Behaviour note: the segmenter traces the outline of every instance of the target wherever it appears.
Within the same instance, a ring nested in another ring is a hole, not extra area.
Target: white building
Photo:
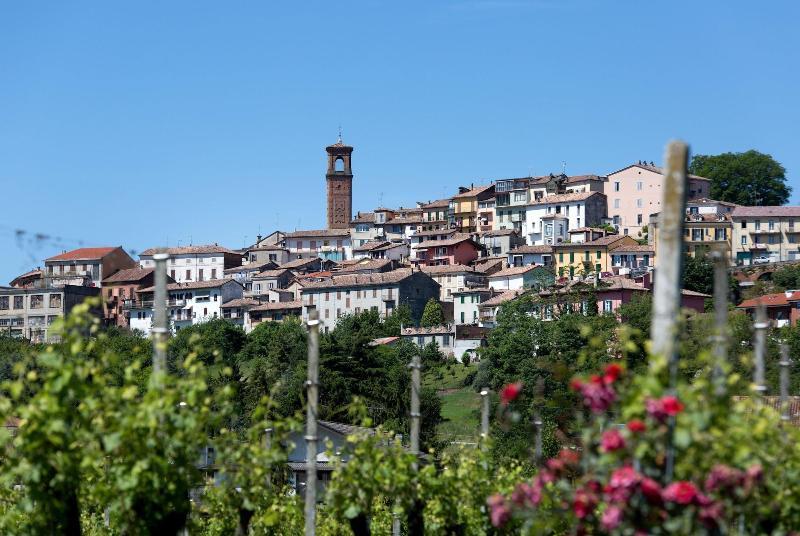
[[[467,289],[453,293],[454,313],[454,321],[456,325],[465,325],[472,324],[477,325],[479,322],[479,308],[480,304],[495,296],[497,292],[490,288],[486,287]]]
[[[554,245],[567,240],[569,230],[600,223],[605,216],[606,210],[606,199],[604,193],[591,192],[570,193],[551,195],[534,200],[528,205],[525,226],[525,233],[528,245]]]
[[[212,280],[167,284],[168,297],[167,304],[167,311],[172,332],[176,332],[182,328],[201,323],[209,320],[222,317],[222,305],[232,300],[243,298],[243,286],[238,282],[232,279],[217,279]],[[153,314],[153,301],[154,287],[147,287],[136,292],[137,299],[125,301],[124,308],[130,311],[130,330],[139,330],[149,335],[152,326]]]
[[[349,229],[325,229],[319,230],[298,231],[286,233],[285,238],[285,246],[289,253],[290,260],[303,259],[318,257],[325,260],[340,261],[352,258],[352,243]]]
[[[407,267],[390,272],[362,274],[335,275],[330,278],[307,282],[299,288],[303,307],[302,312],[304,322],[309,319],[309,311],[318,310],[321,329],[326,332],[334,328],[338,319],[345,315],[356,314],[369,310],[377,311],[382,317],[390,316],[400,304],[407,304],[411,310],[412,317],[416,322],[421,318],[425,305],[429,299],[439,297],[439,285],[425,273]]]
[[[534,272],[537,268],[534,264],[525,266],[516,266],[507,268],[488,276],[488,283],[489,287],[496,291],[518,290],[531,286]]]
[[[162,251],[170,255],[167,264],[167,270],[170,276],[178,283],[191,282],[199,282],[223,278],[226,269],[242,266],[243,255],[227,248],[214,244],[209,245],[190,246],[167,248]],[[155,268],[155,263],[152,256],[159,251],[156,247],[143,251],[140,255],[140,267],[145,268]]]
[[[441,287],[441,292],[439,297],[440,301],[453,301],[453,293],[462,291],[472,287],[486,287],[486,273],[473,267],[457,264],[448,264],[450,265],[420,266],[420,269],[434,279]]]
[[[508,253],[508,262],[509,266],[517,266],[540,265],[549,266],[553,264],[553,250],[552,246],[546,245],[535,245],[533,246],[528,245],[521,246],[512,250]]]
[[[384,259],[400,261],[408,258],[409,254],[409,245],[405,242],[395,242],[379,240],[367,242],[353,248],[353,259]]]

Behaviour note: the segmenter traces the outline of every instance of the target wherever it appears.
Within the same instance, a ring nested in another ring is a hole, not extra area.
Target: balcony
[[[172,307],[181,307],[185,306],[187,302],[186,301],[185,299],[169,299],[167,302],[167,306]]]
[[[123,309],[148,309],[153,307],[153,300],[134,300],[128,299],[123,301],[122,306]]]
[[[751,234],[780,234],[781,232],[779,228],[774,228],[772,229],[756,229],[748,230],[750,235]]]

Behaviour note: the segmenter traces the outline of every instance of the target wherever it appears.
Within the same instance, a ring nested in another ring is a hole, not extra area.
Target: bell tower
[[[348,229],[352,216],[352,182],[353,176],[351,166],[351,155],[354,147],[343,144],[340,131],[339,137],[336,143],[326,147],[328,158],[328,166],[326,175],[327,191],[327,229]]]

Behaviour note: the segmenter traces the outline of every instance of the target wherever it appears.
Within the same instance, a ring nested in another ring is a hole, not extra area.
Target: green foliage
[[[414,324],[410,307],[406,302],[396,307],[391,315],[386,318],[383,324],[383,332],[384,336],[400,336],[401,332],[401,327],[408,327]]]
[[[772,281],[774,285],[774,291],[778,292],[786,290],[800,289],[800,265],[787,265],[775,270],[772,275]]]
[[[769,155],[752,150],[741,153],[725,153],[717,155],[694,155],[688,170],[692,173],[712,180],[710,194],[713,199],[744,205],[761,206],[782,205],[788,201],[792,189],[786,183],[786,169]]]
[[[442,325],[444,322],[442,307],[439,301],[432,297],[426,304],[421,318],[420,325],[424,327],[428,327]]]

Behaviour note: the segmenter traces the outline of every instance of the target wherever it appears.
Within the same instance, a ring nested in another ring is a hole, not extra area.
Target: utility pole
[[[306,447],[307,452],[306,465],[305,517],[305,536],[315,536],[316,500],[317,464],[317,436],[318,390],[319,346],[319,326],[318,313],[316,309],[311,309],[309,313],[308,328],[308,358],[306,390],[307,388]]]

